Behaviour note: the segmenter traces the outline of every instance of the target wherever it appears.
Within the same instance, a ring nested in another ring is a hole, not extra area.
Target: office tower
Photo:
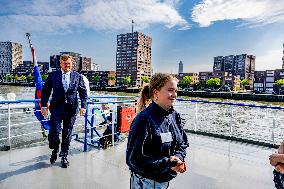
[[[120,85],[125,85],[124,80],[125,77],[130,76],[131,80],[130,85],[135,86],[142,86],[143,84],[142,77],[144,76],[150,79],[152,74],[151,61],[151,48],[152,38],[140,32],[135,32],[131,33],[121,34],[117,35],[117,40],[116,63],[116,79],[117,85],[122,86]]]
[[[179,63],[179,67],[178,74],[183,73],[184,73],[183,70],[183,64],[181,60]]]
[[[0,77],[11,74],[11,71],[15,69],[18,65],[22,63],[22,46],[21,44],[8,41],[9,42],[0,42]]]

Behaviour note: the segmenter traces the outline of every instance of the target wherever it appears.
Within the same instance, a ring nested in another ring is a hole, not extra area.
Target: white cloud
[[[130,1],[124,0],[117,1],[99,1],[95,4],[91,4],[85,8],[81,18],[84,22],[88,23],[90,27],[98,29],[118,29],[131,28],[131,20],[134,20],[136,29],[142,29],[147,27],[151,24],[164,24],[166,27],[171,28],[175,26],[178,26],[182,28],[189,27],[188,23],[181,17],[174,7],[167,3],[163,3],[152,0],[146,0],[142,1],[134,0]]]
[[[245,21],[245,24],[241,24],[243,25],[256,26],[268,24],[273,23],[284,23],[284,1],[276,0],[203,0],[202,2],[194,6],[192,12],[192,20],[197,23],[202,27],[207,27],[217,21],[230,20],[235,20],[239,19]]]
[[[256,60],[255,64],[256,68],[255,69],[259,71],[263,71],[268,70],[278,69],[282,68],[282,59],[283,53],[280,48],[276,50],[271,50],[266,53],[266,54],[258,56],[256,54]]]
[[[174,6],[179,2],[175,0],[162,1],[154,0],[143,0],[145,1],[134,0],[130,1],[126,0],[110,0],[106,1],[102,0],[92,1],[93,0],[78,1],[60,0],[62,1],[54,0],[49,1],[45,0],[31,0],[31,2],[26,1],[19,6],[5,4],[6,11],[0,17],[0,27],[8,29],[20,29],[28,31],[64,32],[68,30],[89,28],[96,30],[116,30],[131,29],[131,20],[135,20],[135,30],[142,29],[149,27],[152,24],[160,24],[165,26],[168,28],[177,27],[182,30],[189,29],[190,27],[186,20],[183,19]]]

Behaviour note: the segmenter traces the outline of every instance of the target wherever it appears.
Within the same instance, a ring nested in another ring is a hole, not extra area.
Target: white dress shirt
[[[66,91],[69,87],[71,78],[70,80],[70,71],[65,73],[63,72],[65,71],[61,70],[62,72],[62,83],[64,88],[64,85],[65,81],[67,85],[67,88]]]

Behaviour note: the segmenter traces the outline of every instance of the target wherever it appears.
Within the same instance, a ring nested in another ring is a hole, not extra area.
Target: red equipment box
[[[130,126],[136,114],[136,108],[134,107],[128,107],[118,106],[118,120],[117,118],[118,126],[118,131],[122,133],[127,132],[130,130]]]

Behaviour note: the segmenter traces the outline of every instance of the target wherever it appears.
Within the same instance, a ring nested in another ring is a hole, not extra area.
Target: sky
[[[251,54],[256,56],[256,70],[280,69],[282,65],[284,34],[284,0],[47,0],[0,0],[0,41],[11,41],[23,44],[23,60],[31,60],[31,54],[25,32],[31,33],[31,39],[36,51],[38,61],[49,61],[49,56],[67,51],[80,53],[83,57],[91,57],[93,62],[100,65],[100,70],[115,70],[116,46],[117,34],[131,33],[131,20],[134,20],[134,31],[138,31],[152,37],[152,66],[155,72],[164,72],[177,73],[179,60],[184,63],[184,72],[212,71],[215,56],[222,56],[244,54]]]

